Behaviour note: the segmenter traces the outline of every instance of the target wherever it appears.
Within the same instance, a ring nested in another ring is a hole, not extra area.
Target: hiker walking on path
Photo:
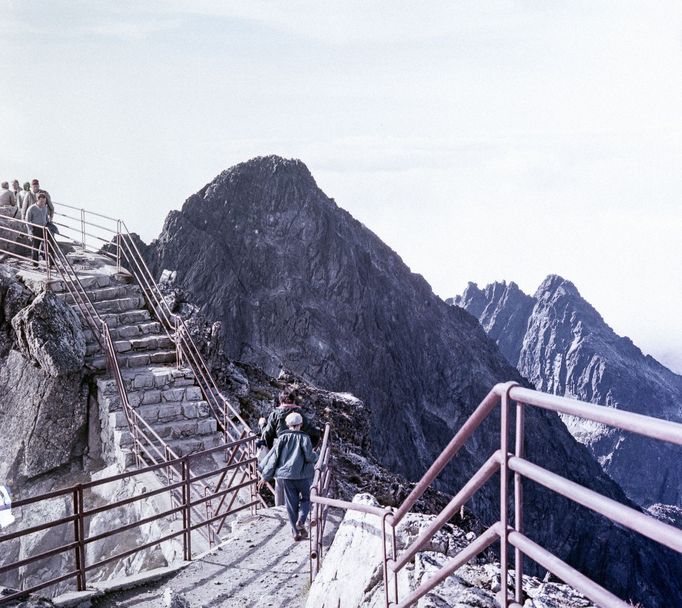
[[[269,416],[265,424],[261,433],[261,437],[268,449],[272,448],[277,437],[279,437],[287,428],[285,420],[290,413],[298,413],[302,419],[302,426],[301,430],[309,436],[312,442],[313,447],[316,446],[320,438],[320,432],[310,421],[303,412],[302,408],[295,402],[296,394],[294,390],[284,391],[280,396],[280,403]],[[284,496],[282,488],[278,481],[275,485],[275,505],[278,506],[284,504]]]
[[[310,437],[302,431],[303,421],[302,415],[296,411],[287,415],[285,419],[287,430],[283,431],[275,441],[272,449],[259,466],[263,480],[269,481],[275,478],[283,489],[287,513],[291,524],[293,539],[298,541],[308,536],[305,525],[310,508],[310,490],[314,473],[314,465],[319,455],[314,451]]]

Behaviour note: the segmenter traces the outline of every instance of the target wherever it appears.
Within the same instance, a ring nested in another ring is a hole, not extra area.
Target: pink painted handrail
[[[628,604],[523,535],[523,479],[527,478],[675,551],[682,553],[682,530],[562,477],[524,459],[525,407],[531,406],[576,416],[639,434],[654,439],[682,445],[682,424],[594,405],[523,388],[512,382],[496,385],[488,394],[434,462],[399,508],[393,512],[376,508],[366,509],[358,505],[312,494],[311,501],[320,505],[365,512],[381,518],[383,535],[385,604],[386,608],[405,608],[412,605],[478,553],[498,539],[500,543],[500,581],[507,581],[507,546],[513,546],[516,576],[513,598],[509,597],[504,583],[498,597],[501,608],[520,608],[524,600],[522,589],[523,559],[526,555],[604,608],[628,608]],[[397,575],[466,501],[499,469],[500,473],[500,520],[405,598],[398,598]],[[500,410],[500,447],[480,468],[427,528],[397,557],[395,553],[395,528],[458,452],[469,437],[499,404]],[[516,401],[516,434],[515,453],[510,453],[508,444],[509,410],[512,400]],[[508,480],[513,473],[515,518],[513,527],[509,525],[508,502]],[[387,543],[393,547],[394,558],[388,558]],[[385,524],[393,528],[389,536]]]

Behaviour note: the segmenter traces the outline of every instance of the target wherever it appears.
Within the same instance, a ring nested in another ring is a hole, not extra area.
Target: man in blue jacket
[[[285,502],[294,540],[298,541],[308,536],[305,525],[310,508],[310,489],[314,472],[314,465],[319,455],[313,449],[310,437],[301,430],[303,425],[303,418],[299,412],[292,412],[285,419],[287,429],[276,438],[272,449],[260,464],[259,468],[263,479],[269,481],[275,478],[283,486]]]

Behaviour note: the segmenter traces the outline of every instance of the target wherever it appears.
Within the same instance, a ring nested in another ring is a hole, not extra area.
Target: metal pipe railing
[[[528,461],[517,457],[510,457],[508,464],[509,469],[527,478],[600,514],[621,525],[672,549],[682,554],[682,530],[600,494]]]
[[[628,604],[523,535],[523,479],[527,478],[632,530],[682,554],[682,530],[672,526],[549,471],[524,459],[525,409],[529,405],[585,418],[678,445],[682,445],[682,424],[600,407],[526,389],[511,382],[496,385],[483,400],[395,513],[377,508],[354,504],[317,495],[317,485],[321,475],[316,471],[311,499],[316,509],[329,506],[363,511],[382,518],[382,541],[384,549],[384,564],[385,606],[393,608],[407,607],[421,598],[469,559],[499,538],[500,542],[500,590],[498,600],[502,608],[519,608],[523,602],[522,580],[524,555],[529,557],[604,608],[625,608]],[[395,527],[499,402],[501,408],[500,425],[500,449],[487,460],[429,526],[398,557],[388,558],[386,551],[387,540],[395,546]],[[501,473],[500,492],[500,520],[452,561],[443,567],[401,601],[398,597],[397,575],[448,520],[499,468]],[[507,546],[513,547],[515,564],[514,596],[509,598],[507,587]],[[508,452],[509,409],[513,398],[516,402],[515,453]],[[514,479],[514,525],[510,526],[507,520],[508,487],[510,478]],[[393,600],[389,593],[389,571],[392,575]],[[311,561],[311,576],[320,567]],[[393,535],[389,540],[386,523],[393,529]]]
[[[456,455],[460,449],[482,422],[498,404],[501,392],[506,385],[496,385],[482,401],[427,471],[392,517],[392,523],[395,527],[423,495],[446,466]]]
[[[87,533],[86,519],[95,515],[108,513],[134,502],[149,500],[150,497],[167,493],[172,494],[178,488],[191,488],[196,481],[190,474],[192,460],[201,459],[225,448],[220,446],[170,461],[115,475],[25,499],[15,501],[13,505],[16,509],[70,496],[72,500],[72,514],[56,520],[0,536],[0,544],[28,536],[39,531],[55,529],[66,524],[74,523],[74,539],[59,546],[0,566],[0,574],[31,565],[60,554],[73,552],[75,569],[54,578],[5,596],[0,597],[0,605],[12,602],[27,595],[68,580],[74,580],[78,591],[86,590],[87,573],[91,571],[182,535],[185,559],[189,561],[193,558],[191,546],[191,533],[195,531],[215,523],[212,519],[192,522],[189,513],[201,503],[201,498],[192,500],[190,490],[180,505],[90,536]],[[119,481],[177,465],[182,469],[181,480],[172,486],[165,486],[112,503],[89,509],[84,508],[84,492],[98,486]],[[87,559],[86,546],[113,536],[121,534],[140,526],[174,517],[181,510],[186,515],[180,528],[145,543],[92,562]],[[228,512],[219,514],[215,520],[254,506],[248,503],[233,508]],[[237,491],[254,484],[256,480],[249,480],[240,487],[228,488],[222,492]],[[217,467],[202,476],[218,475],[224,467]],[[253,441],[252,437],[243,441]]]

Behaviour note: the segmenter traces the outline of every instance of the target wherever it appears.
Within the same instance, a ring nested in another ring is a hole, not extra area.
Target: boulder
[[[16,334],[18,347],[23,355],[50,376],[57,377],[78,372],[83,369],[86,343],[79,318],[70,307],[50,292],[42,292],[31,304],[16,314],[11,322]]]
[[[0,435],[0,479],[31,478],[55,469],[67,463],[75,456],[82,454],[86,441],[87,405],[87,387],[81,370],[57,376],[36,367],[16,351],[12,350],[4,361],[0,361],[0,393],[4,397],[0,401],[0,427],[3,431]]]

